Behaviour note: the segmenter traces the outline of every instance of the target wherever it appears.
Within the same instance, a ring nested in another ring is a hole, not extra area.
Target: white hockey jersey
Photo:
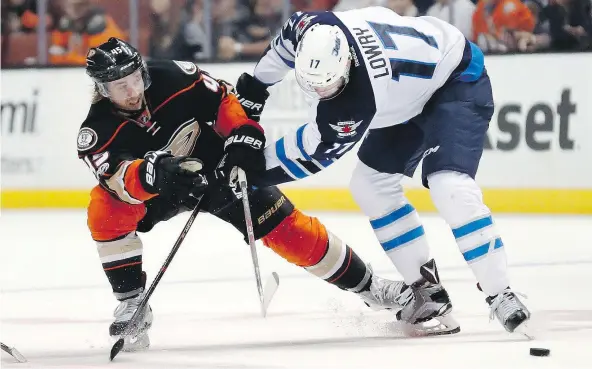
[[[402,17],[389,9],[381,7],[371,7],[343,12],[296,12],[285,24],[255,68],[254,76],[263,83],[272,85],[282,80],[294,66],[296,50],[304,32],[311,26],[318,23],[338,26],[346,34],[352,55],[352,67],[349,81],[343,92],[333,99],[313,102],[309,115],[309,122],[266,149],[268,169],[278,168],[271,183],[284,182],[291,179],[300,179],[317,172],[345,154],[364,134],[366,130],[404,123],[421,113],[424,106],[435,92],[450,78],[459,78],[469,81],[478,79],[483,69],[483,56],[476,46],[468,42],[460,31],[451,25],[434,17]]]

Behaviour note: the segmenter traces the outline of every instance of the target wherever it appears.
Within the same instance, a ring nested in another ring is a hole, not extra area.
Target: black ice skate
[[[433,259],[420,267],[420,272],[423,278],[411,285],[413,296],[410,302],[397,313],[397,319],[413,325],[416,334],[425,335],[436,335],[451,334],[460,332],[460,326],[451,315],[452,305],[448,294],[441,284],[435,262]]]

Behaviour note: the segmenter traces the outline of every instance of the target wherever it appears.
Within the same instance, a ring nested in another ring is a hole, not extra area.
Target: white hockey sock
[[[407,203],[402,206],[395,207],[395,209],[375,218],[371,218],[370,223],[380,244],[408,285],[421,279],[420,267],[428,261],[429,253],[429,248],[422,224],[414,207]]]
[[[472,178],[465,174],[449,171],[443,171],[430,175],[428,179],[432,200],[440,213],[450,226],[459,248],[464,258],[471,268],[484,293],[490,296],[496,295],[509,286],[506,256],[503,242],[492,219],[490,211],[483,202],[481,190]]]
[[[403,176],[399,174],[390,174],[377,172],[360,162],[354,172],[350,185],[353,197],[364,212],[370,219],[370,223],[381,245],[407,284],[411,284],[421,279],[420,267],[429,260],[429,250],[426,236],[417,212],[408,202],[404,195],[400,182]]]

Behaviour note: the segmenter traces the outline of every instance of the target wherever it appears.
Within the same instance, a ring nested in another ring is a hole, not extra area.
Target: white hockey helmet
[[[303,36],[298,46],[295,58],[295,73],[297,82],[305,93],[314,98],[322,100],[335,97],[343,90],[349,79],[351,56],[347,39],[343,31],[338,26],[315,24],[308,29]]]

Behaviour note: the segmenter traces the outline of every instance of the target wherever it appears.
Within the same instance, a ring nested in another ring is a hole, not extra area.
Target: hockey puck
[[[548,356],[550,355],[550,351],[549,349],[539,348],[530,348],[530,355],[535,356],[543,357],[544,356]]]

